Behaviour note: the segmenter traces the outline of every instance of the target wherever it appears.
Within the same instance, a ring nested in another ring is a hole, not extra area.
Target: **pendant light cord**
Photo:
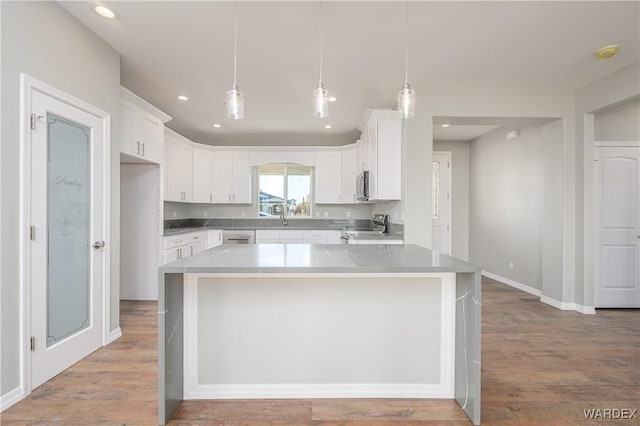
[[[323,4],[321,0],[320,3],[320,65],[319,82],[322,82],[323,59]]]
[[[234,1],[234,79],[233,77],[234,85],[234,89],[237,84],[237,82],[236,78],[237,66],[237,2]]]
[[[405,83],[408,83],[408,74],[409,52],[409,28],[408,5],[408,0],[405,0],[405,30],[406,28],[405,35]]]

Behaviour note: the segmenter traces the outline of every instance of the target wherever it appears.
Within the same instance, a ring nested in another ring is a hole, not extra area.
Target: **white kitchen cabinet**
[[[192,170],[193,160],[193,149],[190,141],[182,136],[166,128],[165,147],[165,201],[190,202],[193,200],[193,174]]]
[[[304,243],[304,231],[296,230],[280,230],[280,243]]]
[[[256,244],[276,244],[280,243],[280,231],[276,230],[256,230]]]
[[[360,245],[371,244],[369,245],[377,244],[398,245],[403,244],[403,240],[399,239],[395,240],[385,239],[349,239],[348,242],[349,245]]]
[[[207,243],[206,247],[207,249],[216,247],[223,244],[223,230],[208,230],[207,233]]]
[[[341,197],[340,193],[342,188],[341,175],[341,151],[323,151],[316,152],[315,175],[315,204],[341,204]]]
[[[306,243],[305,233],[313,231],[291,230],[260,230],[256,230],[256,244],[272,244],[301,243]]]
[[[234,151],[232,157],[233,168],[232,177],[232,202],[238,204],[251,204],[253,200],[251,196],[251,183],[252,171],[250,163],[250,155],[249,151]]]
[[[402,125],[398,111],[373,111],[370,116],[363,131],[364,146],[362,147],[363,155],[367,157],[363,164],[369,168],[369,200],[373,201],[380,200],[401,200],[401,149]]]
[[[342,242],[341,235],[342,237],[342,231],[336,230],[327,230],[326,233],[326,244],[341,244]]]
[[[214,170],[215,156],[214,151],[195,148],[193,150],[193,202],[198,203],[213,203],[213,195],[215,188],[214,182],[215,178]]]
[[[310,230],[303,232],[304,239],[304,243],[311,244],[326,244],[327,232],[323,230]]]
[[[357,152],[355,147],[343,150],[341,153],[341,187],[340,196],[342,204],[353,204],[357,203],[356,196],[357,157]]]
[[[205,249],[205,241],[208,237],[207,232],[193,232],[172,236],[164,237],[164,261],[165,263],[189,257]]]
[[[120,114],[120,151],[128,156],[127,162],[135,162],[161,164],[163,160],[164,123],[172,118],[162,112],[134,94],[121,87]]]
[[[252,175],[249,155],[249,151],[214,151],[213,190],[212,203],[221,204],[252,204],[251,189],[251,179]]]

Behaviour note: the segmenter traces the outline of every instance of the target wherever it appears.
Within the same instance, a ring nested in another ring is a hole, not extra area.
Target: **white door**
[[[104,121],[100,118],[34,90],[31,99],[33,124],[30,136],[30,215],[32,227],[30,250],[31,340],[33,351],[31,355],[31,384],[34,389],[103,345],[103,296],[105,259],[104,238],[104,172]]]
[[[432,163],[432,249],[441,253],[451,255],[451,156],[451,152],[433,152]]]
[[[595,265],[595,307],[640,307],[640,164],[640,147],[596,147],[594,152],[595,174],[596,242]]]

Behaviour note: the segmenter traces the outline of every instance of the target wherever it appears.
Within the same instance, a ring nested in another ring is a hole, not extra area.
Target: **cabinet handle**
[[[233,194],[233,202],[235,202],[235,194]]]
[[[229,192],[228,197],[228,201],[231,202],[231,195]]]
[[[212,202],[212,194],[210,194],[210,202]]]
[[[355,194],[353,194],[353,201],[355,204],[356,199]]]
[[[135,142],[137,143],[137,154],[140,155],[140,143],[139,141]]]
[[[142,156],[145,156],[145,145],[144,143],[140,144],[142,145]]]
[[[191,250],[191,254],[189,255],[193,255],[194,246],[192,245],[190,246]]]
[[[181,250],[183,249],[179,248],[178,251],[178,260],[181,259]]]

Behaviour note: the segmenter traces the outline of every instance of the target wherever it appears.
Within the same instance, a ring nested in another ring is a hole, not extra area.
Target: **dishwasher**
[[[223,230],[223,244],[255,244],[255,230]]]

